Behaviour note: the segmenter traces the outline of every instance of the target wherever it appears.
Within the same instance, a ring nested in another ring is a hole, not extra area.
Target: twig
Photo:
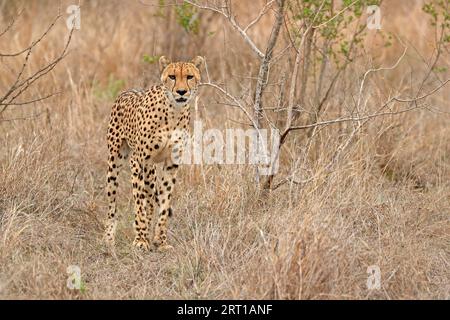
[[[22,15],[23,11],[23,9],[21,9],[15,18],[14,16],[11,21],[5,29],[0,33],[0,37],[1,37],[5,34],[12,28],[15,23],[17,19],[18,18]]]
[[[1,105],[8,105],[15,106],[31,104],[37,102],[42,101],[54,96],[61,94],[63,92],[54,92],[56,93],[52,93],[46,96],[31,100],[27,101],[11,103],[7,104],[0,104]]]
[[[254,42],[248,35],[239,25],[231,14],[232,13],[227,13],[223,11],[223,8],[220,8],[220,9],[206,5],[202,5],[194,1],[189,0],[185,0],[185,2],[200,9],[209,10],[220,14],[226,18],[230,23],[232,27],[240,33],[243,38],[254,52],[257,54],[260,59],[264,59],[264,55],[262,52],[256,45]],[[227,7],[223,7],[229,10],[231,8]]]
[[[355,3],[360,1],[361,0],[356,0],[349,5],[345,7],[341,10],[338,13],[328,20],[316,26],[314,26],[311,28],[315,29],[319,28],[327,24],[332,21],[337,17],[340,15],[355,4]]]
[[[35,82],[42,77],[50,72],[60,61],[66,57],[68,48],[71,41],[74,30],[74,28],[72,28],[69,34],[68,38],[61,54],[48,64],[35,72],[27,78],[19,82],[22,75],[27,64],[33,48],[41,41],[43,37],[41,37],[36,41],[33,42],[32,46],[28,48],[28,52],[21,69],[18,74],[14,82],[6,93],[0,99],[0,105],[4,107],[0,111],[0,113],[4,112],[9,105],[15,105],[26,104],[44,99],[39,98],[26,103],[25,102],[17,104],[13,102],[21,95]],[[59,14],[44,34],[45,36],[60,16]]]
[[[0,53],[0,57],[12,57],[20,55],[30,50],[38,44],[50,31],[53,28],[57,21],[61,16],[59,13],[53,21],[41,36],[30,44],[29,46],[18,52],[14,53]]]
[[[257,17],[246,26],[243,30],[243,31],[245,34],[248,30],[249,29],[257,23],[259,22],[259,21],[265,14],[269,8],[275,1],[276,0],[272,0],[268,2],[266,2],[266,3],[259,13]]]

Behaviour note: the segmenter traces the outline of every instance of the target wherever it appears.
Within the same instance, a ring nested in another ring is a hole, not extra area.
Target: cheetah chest
[[[153,163],[170,162],[176,162],[176,159],[181,156],[184,146],[190,137],[189,116],[184,113],[180,115],[175,113],[171,118],[170,124],[162,128],[161,132],[152,138],[160,142],[158,150],[154,150],[153,154],[151,158]]]
[[[159,163],[167,161],[170,161],[172,158],[173,148],[173,144],[170,140],[168,136],[164,139],[166,143],[162,146],[158,152],[155,152],[154,156],[152,157],[152,161],[155,163]]]

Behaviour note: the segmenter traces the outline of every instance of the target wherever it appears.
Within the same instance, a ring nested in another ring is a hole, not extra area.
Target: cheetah
[[[107,146],[109,150],[106,192],[109,204],[105,235],[105,241],[114,248],[115,232],[117,223],[116,202],[119,169],[123,161],[129,158],[130,165],[135,216],[134,222],[135,236],[133,244],[136,248],[146,251],[151,250],[163,251],[173,248],[167,242],[167,228],[168,218],[172,216],[173,210],[170,203],[176,180],[176,174],[179,166],[175,160],[179,158],[183,151],[179,143],[181,138],[179,132],[190,132],[190,105],[196,95],[200,79],[200,69],[203,63],[203,58],[198,56],[189,62],[172,62],[163,55],[159,60],[159,64],[161,75],[161,84],[153,86],[146,90],[131,90],[121,93],[117,98],[112,108],[107,134]],[[158,216],[155,224],[153,239],[150,243],[149,231],[153,214],[157,206]],[[162,163],[161,173],[157,175],[156,165]]]

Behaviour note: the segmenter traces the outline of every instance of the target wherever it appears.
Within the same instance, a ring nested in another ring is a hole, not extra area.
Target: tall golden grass
[[[69,55],[47,76],[37,83],[24,97],[32,98],[56,91],[63,92],[53,98],[25,106],[9,106],[0,119],[0,298],[101,299],[157,298],[216,299],[450,299],[450,125],[448,92],[440,90],[431,103],[444,114],[423,110],[373,121],[360,135],[331,174],[318,177],[305,185],[287,184],[271,192],[262,193],[254,182],[254,169],[250,166],[186,166],[181,169],[174,199],[174,217],[170,221],[169,236],[175,250],[165,254],[136,255],[131,248],[133,236],[131,190],[128,170],[121,171],[118,202],[121,215],[117,238],[117,258],[108,254],[101,240],[107,209],[105,193],[106,153],[106,127],[112,100],[120,89],[146,86],[159,81],[157,65],[144,62],[143,55],[168,55],[175,59],[188,59],[197,54],[206,56],[210,77],[234,90],[240,90],[243,80],[256,76],[258,67],[251,52],[240,37],[218,16],[204,13],[199,35],[187,34],[176,22],[173,12],[163,18],[155,6],[144,6],[140,1],[82,1],[81,29],[74,33]],[[409,85],[409,71],[421,72],[419,53],[426,57],[431,53],[428,26],[420,9],[422,1],[408,1],[409,11],[398,1],[386,1],[383,8],[388,8],[383,27],[400,35],[415,45],[400,68],[377,79],[380,97],[388,97],[391,89]],[[55,1],[1,1],[0,26],[4,27],[22,6],[24,10],[13,30],[0,39],[0,52],[15,52],[25,47],[45,30],[59,10]],[[282,154],[280,175],[287,174],[297,163],[305,174],[317,172],[330,161],[333,147],[341,143],[335,127],[326,127],[308,149],[299,149],[295,142],[306,138],[303,133],[294,134]],[[210,88],[201,88],[198,114],[209,128],[235,128],[246,119],[238,110],[218,103],[220,96]],[[34,51],[26,72],[31,72],[60,53],[69,34],[63,18]],[[389,65],[401,54],[399,47],[384,48],[374,37],[367,39],[367,56]],[[1,62],[0,93],[4,92],[23,62],[23,57]],[[263,2],[238,1],[235,6],[242,21],[249,21]],[[83,290],[71,290],[66,287],[69,264],[81,267]],[[269,15],[250,33],[262,47],[270,32],[271,20]],[[381,271],[381,290],[367,289],[367,266],[378,265]],[[358,80],[349,73],[347,80],[350,84]],[[62,1],[62,14],[71,1]]]

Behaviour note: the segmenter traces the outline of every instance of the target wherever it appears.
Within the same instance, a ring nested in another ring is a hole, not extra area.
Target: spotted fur
[[[171,198],[175,185],[178,166],[174,161],[184,152],[180,146],[180,132],[189,131],[190,114],[189,107],[197,92],[197,88],[200,81],[200,67],[203,62],[203,58],[197,57],[190,62],[178,62],[172,63],[164,56],[159,59],[161,74],[161,83],[146,90],[130,90],[120,94],[113,105],[107,134],[108,152],[107,195],[109,202],[109,209],[105,235],[106,240],[109,244],[114,245],[115,233],[117,223],[116,202],[119,168],[125,159],[129,158],[130,164],[135,216],[134,224],[135,232],[135,238],[133,243],[136,247],[146,250],[152,249],[163,250],[171,248],[167,243],[167,226],[168,218],[172,215]],[[151,243],[149,230],[155,207],[157,207],[158,215],[154,231],[153,241]],[[162,163],[162,172],[158,176],[156,168],[157,163]]]

